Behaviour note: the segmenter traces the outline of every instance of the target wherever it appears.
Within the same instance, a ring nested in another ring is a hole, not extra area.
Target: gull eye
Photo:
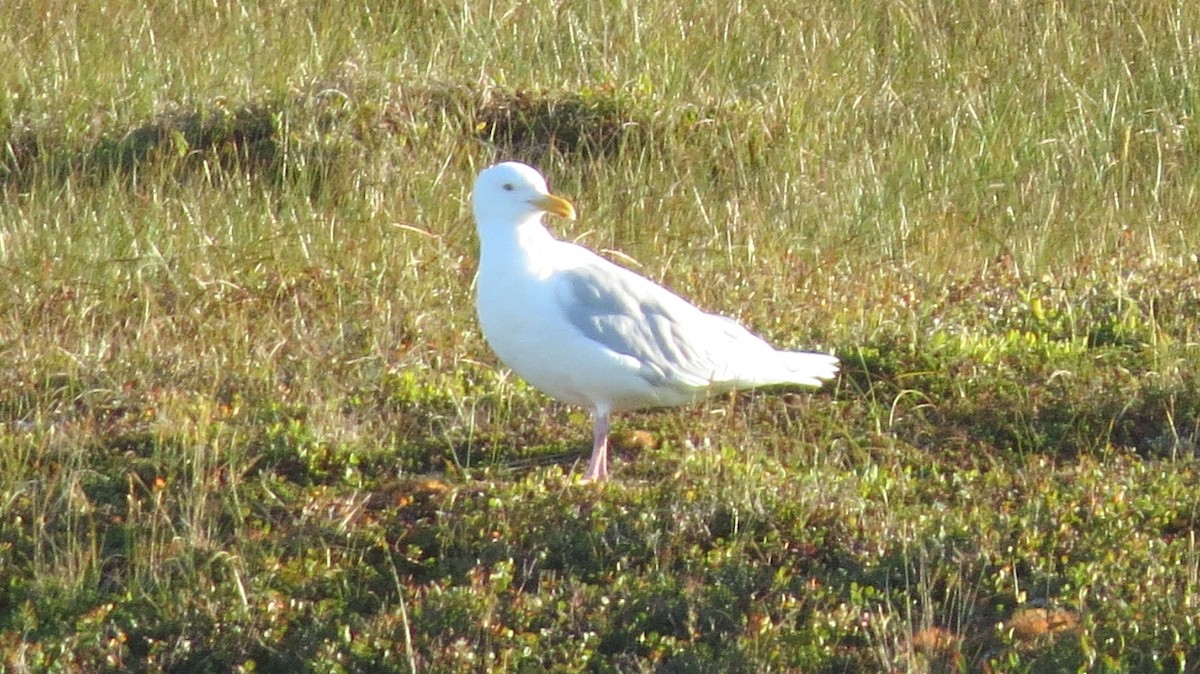
[[[506,191],[510,191],[510,192],[514,190],[514,188],[513,184],[509,183],[505,183],[502,188]]]

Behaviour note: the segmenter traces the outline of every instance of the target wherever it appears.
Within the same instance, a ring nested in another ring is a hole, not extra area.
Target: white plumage
[[[670,291],[575,244],[558,240],[541,224],[544,212],[575,219],[574,206],[549,192],[542,174],[526,164],[507,162],[487,168],[478,175],[471,198],[480,241],[480,259],[477,283],[477,311],[485,338],[501,360],[532,385],[560,401],[589,408],[595,422],[593,452],[585,479],[606,480],[609,421],[611,413],[648,407],[681,405],[729,390],[777,384],[819,385],[837,373],[838,360],[831,355],[777,350],[732,320],[704,312]]]

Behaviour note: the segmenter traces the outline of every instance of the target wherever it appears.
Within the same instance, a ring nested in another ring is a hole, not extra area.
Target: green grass
[[[1200,662],[1200,462],[1199,190],[1200,7],[1184,2],[711,3],[641,7],[625,3],[146,3],[13,2],[0,14],[0,380],[0,650],[6,671],[285,672],[497,671],[680,672],[1189,672]],[[576,482],[591,428],[584,412],[554,404],[500,367],[481,339],[472,311],[476,244],[466,199],[476,171],[504,157],[534,162],[579,209],[581,220],[551,226],[789,347],[835,350],[845,365],[840,379],[819,392],[757,392],[620,418],[615,481],[599,488]]]

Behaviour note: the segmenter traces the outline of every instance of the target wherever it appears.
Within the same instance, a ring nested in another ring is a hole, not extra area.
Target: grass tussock
[[[261,3],[13,3],[1,9],[0,78],[0,363],[0,655],[7,671],[1188,672],[1200,661],[1197,444],[1200,415],[1197,303],[1197,10],[1187,3],[764,3],[748,6],[509,3],[463,6],[368,1],[287,9]],[[834,350],[844,361],[840,380],[820,391],[752,392],[619,420],[615,483],[596,489],[573,480],[591,425],[583,412],[551,403],[495,363],[472,318],[475,245],[466,200],[473,174],[495,160],[535,162],[582,213],[579,223],[550,225],[789,347]]]
[[[64,182],[72,177],[105,182],[116,176],[130,177],[166,162],[175,163],[180,174],[205,171],[211,174],[214,166],[221,172],[243,166],[268,169],[278,162],[279,149],[276,116],[267,108],[247,108],[232,110],[216,107],[183,115],[169,116],[134,128],[120,135],[100,137],[88,147],[74,150],[62,147],[62,142],[52,137],[39,137],[36,132],[28,132],[10,140],[7,145],[8,162],[0,169],[6,185],[16,189],[29,188],[35,181]]]

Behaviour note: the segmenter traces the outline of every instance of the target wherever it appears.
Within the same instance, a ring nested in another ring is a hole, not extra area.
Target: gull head
[[[481,226],[485,223],[506,223],[515,225],[533,218],[537,219],[544,213],[551,213],[571,220],[575,220],[575,210],[570,202],[549,192],[544,177],[534,168],[520,162],[505,162],[491,166],[480,173],[476,179],[472,194],[472,204],[476,222]]]

